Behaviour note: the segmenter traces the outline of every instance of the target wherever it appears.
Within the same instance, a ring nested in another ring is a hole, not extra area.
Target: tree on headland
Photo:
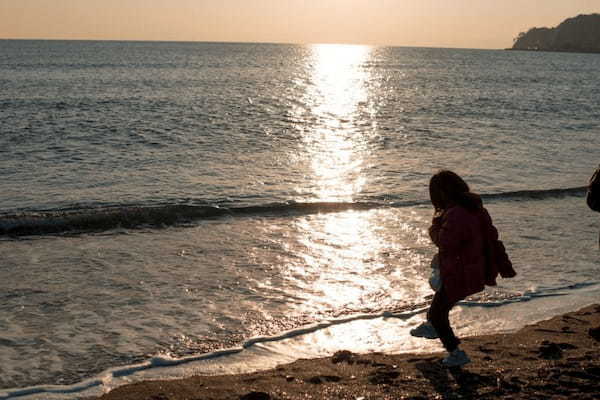
[[[589,15],[580,15],[576,17],[567,19],[554,28],[532,28],[526,32],[522,32],[514,39],[513,50],[567,51],[576,52],[589,52],[600,53],[600,14],[591,14]]]

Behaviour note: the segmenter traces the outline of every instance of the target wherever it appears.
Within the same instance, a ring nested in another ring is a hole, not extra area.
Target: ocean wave
[[[408,200],[389,203],[384,201],[362,202],[290,202],[263,204],[248,206],[190,205],[172,204],[153,206],[122,206],[81,208],[73,207],[58,210],[38,212],[33,211],[16,214],[0,215],[0,235],[7,237],[71,233],[70,234],[97,232],[119,229],[135,229],[147,227],[157,228],[180,225],[203,219],[265,215],[279,216],[339,212],[351,210],[365,210],[389,207],[395,208],[421,206],[429,204],[429,200]],[[537,200],[570,196],[583,196],[587,187],[576,187],[541,190],[528,190],[483,194],[483,199],[491,202],[517,200]]]
[[[581,196],[586,193],[587,187],[583,186],[584,187],[562,188],[535,190],[525,190],[505,192],[497,193],[485,194],[481,195],[484,200],[540,200],[551,198],[560,198],[570,196]]]

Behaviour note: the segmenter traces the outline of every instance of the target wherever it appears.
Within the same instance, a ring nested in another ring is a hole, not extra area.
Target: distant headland
[[[567,19],[554,28],[532,28],[526,32],[521,32],[514,40],[514,44],[511,50],[549,51],[572,52],[600,53],[600,14],[588,14]]]

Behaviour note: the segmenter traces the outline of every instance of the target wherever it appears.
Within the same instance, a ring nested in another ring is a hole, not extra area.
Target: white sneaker
[[[457,348],[449,354],[446,358],[442,360],[442,365],[449,367],[456,367],[465,365],[471,361],[464,351]]]
[[[426,321],[414,329],[410,330],[410,334],[415,337],[419,337],[429,339],[435,339],[439,338],[439,337],[435,329],[428,320]]]

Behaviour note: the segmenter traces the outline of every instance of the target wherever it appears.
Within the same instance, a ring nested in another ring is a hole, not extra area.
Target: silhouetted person
[[[484,207],[480,196],[471,192],[466,182],[453,171],[443,170],[432,176],[429,186],[430,198],[435,211],[429,233],[432,240],[439,250],[439,267],[442,284],[435,294],[427,314],[427,321],[410,332],[413,336],[429,338],[439,338],[449,354],[442,362],[447,366],[461,366],[471,361],[459,347],[460,341],[455,335],[449,321],[449,312],[457,302],[484,289],[485,285],[495,286],[498,273],[504,277],[512,277],[516,275],[501,243],[498,239],[498,233],[487,211]]]
[[[586,199],[589,208],[597,212],[600,212],[600,165],[594,173],[590,179],[587,192]],[[600,234],[598,243],[600,249]]]

